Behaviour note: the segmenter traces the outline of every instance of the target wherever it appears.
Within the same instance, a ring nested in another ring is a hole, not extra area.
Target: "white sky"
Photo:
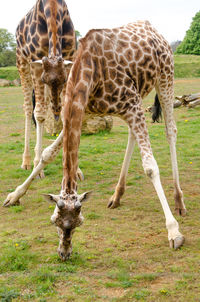
[[[200,8],[200,0],[120,0],[66,0],[70,14],[76,30],[79,30],[83,37],[89,29],[96,28],[109,28],[116,27],[138,20],[149,20],[160,33],[170,42],[177,40],[182,40],[191,23],[193,17]],[[0,28],[6,28],[10,32],[14,34],[17,26],[22,17],[29,11],[36,2],[36,0],[0,0]]]

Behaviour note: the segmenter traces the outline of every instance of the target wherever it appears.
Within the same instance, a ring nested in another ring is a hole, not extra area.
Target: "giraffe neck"
[[[81,79],[81,72],[82,68],[79,60],[76,60],[76,62],[73,66],[70,73],[67,85],[66,93],[66,97],[64,110],[63,137],[63,172],[62,191],[66,193],[72,193],[77,190],[77,179],[78,157],[78,152],[80,141],[82,122],[85,111],[87,105],[91,81],[92,77],[92,72],[90,76],[91,77],[87,77],[87,81]]]
[[[42,0],[44,9],[44,14],[46,18],[47,26],[48,30],[49,46],[49,57],[61,56],[62,55],[62,51],[61,47],[62,43],[61,37],[62,39],[62,28],[61,19],[62,19],[58,13],[63,14],[64,14],[63,7],[62,5],[59,5],[59,1],[53,0]]]

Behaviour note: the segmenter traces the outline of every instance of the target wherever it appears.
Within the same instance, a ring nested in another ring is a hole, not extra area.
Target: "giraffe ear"
[[[79,200],[81,203],[87,201],[90,197],[92,195],[92,191],[87,191],[89,192],[85,192],[79,196]]]
[[[59,199],[59,195],[49,194],[42,194],[44,197],[46,201],[53,203],[57,203]]]
[[[42,194],[47,201],[52,203],[56,203],[59,209],[61,209],[65,207],[65,203],[61,200],[60,201],[60,197],[59,195],[49,194]]]
[[[70,64],[74,64],[73,63],[72,61],[64,60],[64,65],[66,66]]]
[[[39,60],[31,62],[31,64],[42,64],[42,60]]]

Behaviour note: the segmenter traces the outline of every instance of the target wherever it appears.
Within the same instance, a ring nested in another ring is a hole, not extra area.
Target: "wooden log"
[[[183,101],[184,99],[187,95],[182,95],[184,96],[176,96],[175,99],[178,100]]]
[[[176,108],[181,106],[182,104],[183,103],[179,100],[175,100],[174,103],[173,107]]]
[[[200,93],[195,93],[197,94],[190,94],[181,96],[177,96],[175,97],[177,101],[178,100],[181,101],[184,106],[188,106],[188,103],[192,102],[196,100],[200,99]]]
[[[193,108],[199,105],[200,105],[200,99],[193,101],[189,103],[188,103],[187,107],[189,108]]]
[[[200,99],[200,93],[195,94],[188,95],[185,97],[185,101],[187,102],[191,102],[195,100]]]
[[[179,100],[175,100],[173,106],[175,108],[180,107],[182,104],[183,103]],[[149,106],[145,109],[145,112],[151,112],[152,114],[153,110],[153,105]]]

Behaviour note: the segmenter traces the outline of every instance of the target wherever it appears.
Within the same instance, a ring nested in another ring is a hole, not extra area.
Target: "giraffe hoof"
[[[179,208],[176,208],[175,210],[177,214],[178,215],[183,217],[186,216],[187,211],[186,208],[181,208],[183,209]]]
[[[22,164],[21,167],[23,170],[30,170],[31,169],[31,165],[26,164]]]
[[[44,171],[43,170],[41,171],[40,172],[36,177],[36,179],[44,179],[45,177]]]
[[[84,176],[80,168],[78,168],[77,172],[77,176],[80,181],[84,181]]]
[[[13,201],[9,198],[9,194],[7,198],[4,202],[3,205],[5,207],[16,206],[20,205],[20,200],[14,201]]]
[[[173,240],[172,238],[169,242],[170,248],[177,250],[179,248],[184,244],[185,238],[183,236],[179,236],[177,237]]]
[[[111,209],[112,209],[116,208],[120,206],[120,202],[115,202],[111,199],[108,204],[107,207]]]

